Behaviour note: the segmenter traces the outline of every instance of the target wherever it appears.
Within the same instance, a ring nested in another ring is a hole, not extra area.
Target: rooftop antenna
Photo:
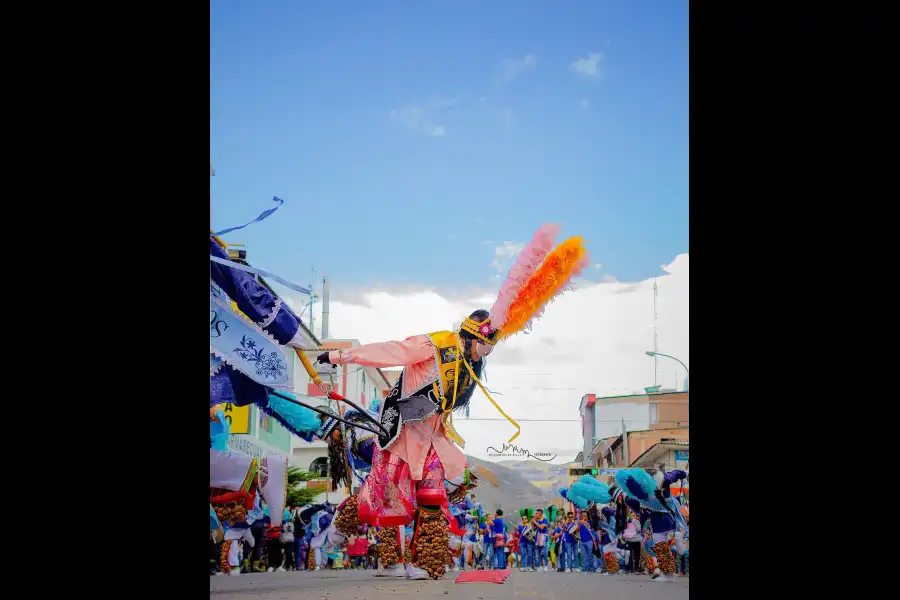
[[[657,370],[658,357],[656,353],[658,353],[657,317],[657,303],[658,287],[656,278],[654,278],[653,293],[653,348],[654,354],[653,358],[654,372],[654,386],[658,386],[658,368]]]

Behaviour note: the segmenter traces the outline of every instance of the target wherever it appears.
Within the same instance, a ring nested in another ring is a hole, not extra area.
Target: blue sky
[[[393,2],[305,2],[277,0],[261,3],[211,2],[210,105],[213,229],[244,223],[272,205],[272,195],[286,202],[270,219],[226,236],[226,241],[246,243],[252,263],[303,284],[310,282],[310,268],[329,276],[338,288],[377,285],[496,286],[495,245],[527,241],[542,222],[559,221],[565,235],[584,235],[596,265],[586,277],[635,281],[663,273],[658,268],[688,250],[688,2],[519,1]]]

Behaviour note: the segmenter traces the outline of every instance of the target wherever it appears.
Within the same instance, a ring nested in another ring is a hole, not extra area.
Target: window
[[[269,415],[262,411],[260,411],[260,428],[268,433],[272,433],[273,427],[273,419],[271,419]]]
[[[314,460],[310,465],[309,470],[310,473],[314,473],[323,478],[327,477],[328,463],[328,459],[325,457],[319,457]]]

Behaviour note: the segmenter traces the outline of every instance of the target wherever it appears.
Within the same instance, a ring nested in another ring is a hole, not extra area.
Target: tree
[[[291,467],[288,469],[287,482],[287,502],[288,506],[296,505],[301,506],[313,503],[315,499],[320,493],[318,490],[310,489],[305,486],[301,486],[301,483],[320,478],[317,474],[304,471],[296,467]]]

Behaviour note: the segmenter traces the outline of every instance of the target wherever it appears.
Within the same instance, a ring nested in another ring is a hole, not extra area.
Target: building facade
[[[639,466],[644,467],[649,466],[643,463],[638,464],[638,460],[642,457],[644,462],[649,459],[645,454],[652,448],[660,444],[669,443],[683,444],[686,452],[689,441],[689,427],[663,429],[630,431],[624,436],[603,439],[601,446],[609,450],[595,452],[594,458],[596,467],[607,468],[622,468]],[[674,458],[667,466],[675,468]]]
[[[660,392],[621,396],[599,397],[594,394],[587,394],[582,397],[579,407],[582,424],[583,447],[581,463],[585,466],[594,466],[598,464],[598,455],[602,456],[608,453],[611,440],[622,436],[624,432],[637,431],[650,431],[662,429],[685,428],[689,427],[689,392]],[[636,457],[630,446],[622,449],[623,459]]]

